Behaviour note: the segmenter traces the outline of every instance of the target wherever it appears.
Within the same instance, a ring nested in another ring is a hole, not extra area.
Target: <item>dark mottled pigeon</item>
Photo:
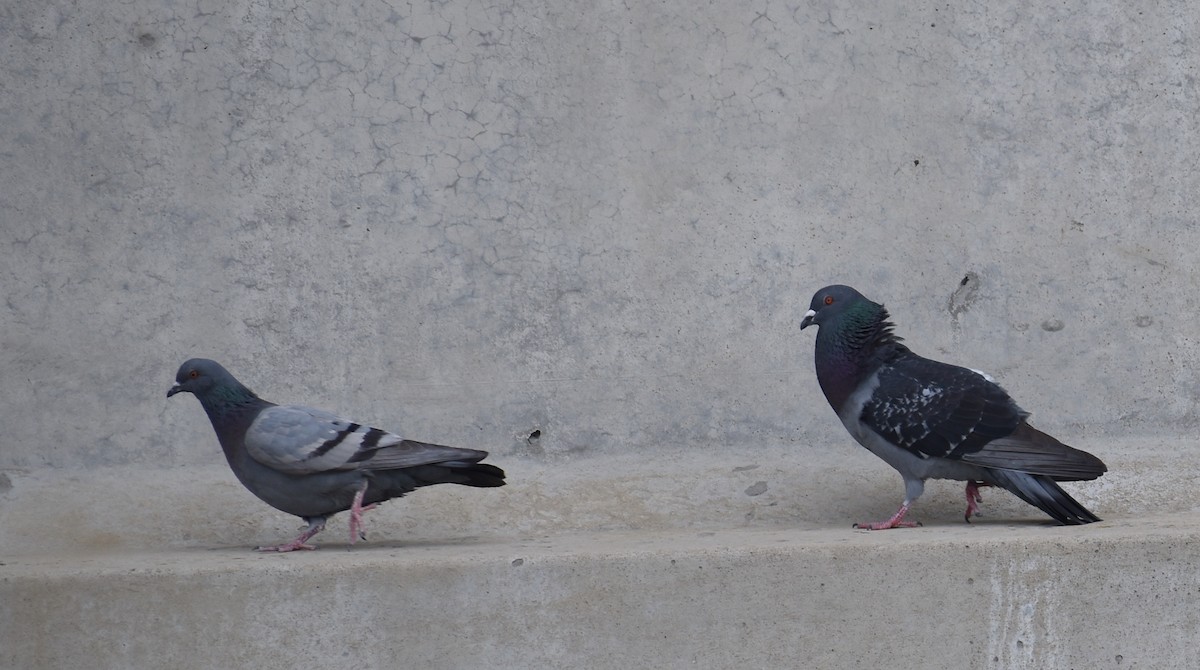
[[[966,480],[966,521],[978,511],[979,486],[1000,486],[1064,524],[1085,524],[1100,520],[1060,488],[1056,482],[1092,480],[1106,472],[1107,468],[1097,457],[1066,445],[1027,424],[1027,414],[990,377],[973,370],[924,358],[910,351],[894,333],[887,310],[848,286],[832,285],[817,291],[800,326],[819,325],[815,349],[815,372],[824,395],[852,436],[861,444],[899,471],[905,483],[906,497],[896,514],[884,522],[855,524],[873,530],[918,525],[903,520],[929,478]]]
[[[505,473],[493,465],[480,463],[488,452],[418,442],[351,421],[325,411],[297,405],[280,406],[261,399],[214,360],[193,359],[183,363],[167,396],[189,391],[198,398],[209,417],[228,462],[240,482],[260,499],[277,509],[303,518],[309,525],[294,541],[276,546],[257,548],[261,551],[287,551],[316,548],[306,542],[324,528],[326,518],[341,511],[350,510],[350,543],[362,538],[362,513],[378,504],[424,486],[449,482],[474,487],[503,487]]]

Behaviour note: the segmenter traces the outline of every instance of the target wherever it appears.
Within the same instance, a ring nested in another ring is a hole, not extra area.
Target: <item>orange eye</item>
[[[197,378],[199,375],[199,371],[194,369],[189,372],[189,377],[193,379]]]
[[[833,304],[834,300],[835,299],[831,296],[827,295],[824,299],[824,304],[828,306],[829,305]]]

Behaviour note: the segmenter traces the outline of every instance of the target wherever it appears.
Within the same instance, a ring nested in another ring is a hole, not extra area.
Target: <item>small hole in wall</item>
[[[968,284],[970,280],[970,275],[965,275],[967,276],[964,276],[960,283],[960,286],[964,286]]]

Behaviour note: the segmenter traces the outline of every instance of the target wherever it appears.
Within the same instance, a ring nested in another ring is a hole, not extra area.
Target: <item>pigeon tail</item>
[[[1063,490],[1051,477],[1010,470],[987,468],[989,483],[1004,488],[1028,503],[1037,507],[1063,525],[1080,525],[1102,520],[1084,507]]]
[[[1011,434],[992,440],[974,452],[964,454],[961,459],[972,464],[993,468],[1020,471],[1032,474],[1047,476],[1058,482],[1092,480],[1098,478],[1107,471],[1107,466],[1097,457],[1089,453],[1069,446],[1022,421]]]
[[[505,475],[503,470],[490,464],[456,460],[409,467],[399,470],[386,470],[373,472],[372,476],[375,483],[372,488],[376,492],[385,491],[392,497],[398,496],[418,488],[440,484],[457,484],[465,486],[485,488],[505,486]],[[368,499],[374,498],[368,494]]]
[[[491,464],[483,463],[456,461],[442,462],[436,466],[450,470],[443,482],[454,483],[474,487],[499,487],[505,485],[505,471]]]

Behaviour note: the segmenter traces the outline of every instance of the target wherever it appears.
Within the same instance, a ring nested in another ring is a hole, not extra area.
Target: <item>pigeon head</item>
[[[167,391],[168,398],[180,392],[190,392],[203,401],[224,397],[234,399],[238,397],[254,397],[253,393],[239,382],[221,365],[212,360],[196,358],[184,362],[176,374],[176,383]]]
[[[853,308],[861,308],[867,305],[877,308],[882,307],[867,299],[855,289],[844,285],[832,285],[821,289],[813,296],[810,306],[800,325],[801,330],[811,325],[820,325],[830,322]]]
[[[893,334],[887,311],[883,306],[870,300],[854,289],[843,285],[830,285],[816,292],[801,323],[801,329],[814,324],[820,326],[815,345],[815,366],[819,383],[831,405],[839,410],[856,388],[878,368],[882,361],[898,352],[907,351],[899,337]]]

